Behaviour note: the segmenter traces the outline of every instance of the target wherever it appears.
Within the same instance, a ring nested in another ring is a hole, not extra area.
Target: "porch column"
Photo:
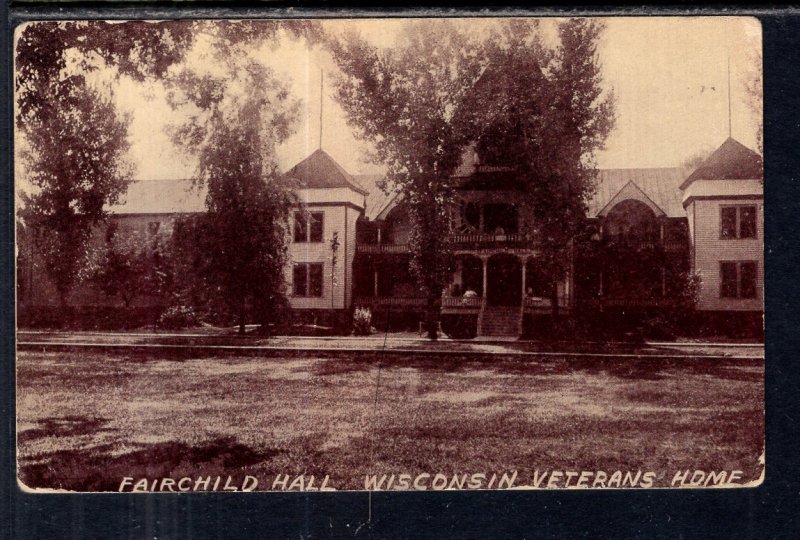
[[[520,257],[521,269],[521,301],[523,305],[525,301],[527,288],[526,285],[526,273],[527,261],[528,261],[527,257]]]
[[[599,296],[603,296],[604,292],[603,290],[604,288],[604,274],[602,270],[600,270],[599,275],[599,293],[598,291]]]
[[[663,219],[661,220],[660,221],[660,241],[663,246],[664,240],[664,223]]]
[[[488,295],[488,257],[483,256],[485,257],[481,257],[482,263],[482,280],[482,303],[486,304],[486,300]]]
[[[661,269],[661,296],[664,297],[666,296],[666,270],[664,266],[662,266]]]
[[[379,282],[378,271],[376,267],[373,272],[374,281],[373,282],[373,289],[374,287],[373,295],[377,298],[379,294]]]

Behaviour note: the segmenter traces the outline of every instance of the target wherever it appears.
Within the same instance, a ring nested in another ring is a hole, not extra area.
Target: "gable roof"
[[[763,161],[761,156],[756,152],[748,148],[734,139],[730,137],[702,163],[694,171],[680,186],[681,191],[685,189],[696,180],[721,180],[744,179],[763,179]]]
[[[323,149],[318,149],[293,167],[284,176],[295,180],[301,188],[321,189],[346,187],[367,196],[367,191],[355,181],[353,177],[348,173],[328,154]]]
[[[191,179],[165,179],[163,180],[140,180],[131,182],[125,194],[121,196],[119,203],[108,207],[108,211],[114,214],[156,214],[193,213],[206,212],[205,201],[208,187],[195,187]]]
[[[352,176],[367,193],[365,197],[365,216],[371,221],[376,219],[392,200],[396,194],[392,192],[386,194],[378,185],[379,181],[383,179],[385,175],[375,174],[360,174]]]
[[[634,192],[633,186],[648,198],[669,217],[685,217],[679,187],[688,172],[682,168],[653,168],[649,169],[598,169],[598,180],[596,192],[589,202],[589,217],[595,217],[619,195],[624,196],[629,191]],[[109,207],[109,211],[116,214],[159,214],[204,212],[207,188],[195,188],[191,179],[170,179],[166,180],[142,180],[132,182],[119,204]],[[394,192],[386,194],[377,185],[382,175],[349,175],[354,190],[365,195],[365,214],[368,219],[374,220],[403,199]],[[619,194],[625,188],[625,193]]]
[[[604,169],[598,169],[598,178],[595,193],[590,199],[588,205],[588,217],[596,217],[614,200],[618,201],[623,199],[617,195],[628,198],[624,193],[619,193],[625,190],[631,197],[638,191],[648,199],[668,217],[685,217],[685,211],[682,205],[680,186],[687,173],[686,169],[679,167],[667,168]]]
[[[605,216],[620,202],[627,200],[636,200],[641,202],[650,208],[656,216],[665,216],[664,210],[636,185],[633,181],[629,181],[617,193],[598,213],[599,216]]]

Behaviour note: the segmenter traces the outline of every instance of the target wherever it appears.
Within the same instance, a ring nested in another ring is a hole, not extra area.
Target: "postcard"
[[[702,489],[758,486],[764,480],[764,236],[761,25],[753,17],[517,17],[34,21],[18,25],[14,34],[17,358],[17,461],[19,486],[35,492],[283,492],[556,489]]]

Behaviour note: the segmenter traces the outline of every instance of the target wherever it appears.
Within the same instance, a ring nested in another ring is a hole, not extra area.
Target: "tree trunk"
[[[438,328],[440,309],[439,303],[440,294],[431,293],[427,295],[426,310],[426,315],[425,326],[428,338],[434,341],[438,339]]]
[[[240,301],[239,322],[239,327],[238,331],[239,335],[245,335],[245,322],[246,302],[246,298],[243,294]]]
[[[558,286],[558,281],[554,280],[552,283],[551,292],[551,312],[555,324],[555,320],[559,315],[559,309]]]

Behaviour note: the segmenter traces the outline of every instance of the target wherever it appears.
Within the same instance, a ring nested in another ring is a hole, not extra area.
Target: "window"
[[[757,287],[756,283],[757,279],[757,268],[755,262],[742,262],[739,267],[740,273],[740,279],[739,296],[742,298],[755,298],[757,295]]]
[[[736,298],[738,295],[738,290],[737,263],[733,262],[720,262],[721,282],[720,294],[722,298]]]
[[[324,216],[324,212],[312,212],[310,213],[299,211],[294,213],[294,242],[298,243],[319,242],[323,242]]]
[[[744,206],[723,206],[720,210],[720,238],[724,239],[749,238],[756,238],[757,234],[756,229],[756,207],[752,205]]]
[[[309,214],[310,232],[310,242],[322,242],[323,238],[323,220],[324,214],[321,212],[314,212]]]
[[[300,263],[293,266],[293,295],[297,297],[321,297],[323,292],[323,263]]]
[[[152,221],[148,223],[148,233],[152,236],[157,234],[160,228],[160,221]]]
[[[734,262],[730,261],[720,262],[720,296],[723,298],[757,298],[757,263],[753,261]]]

